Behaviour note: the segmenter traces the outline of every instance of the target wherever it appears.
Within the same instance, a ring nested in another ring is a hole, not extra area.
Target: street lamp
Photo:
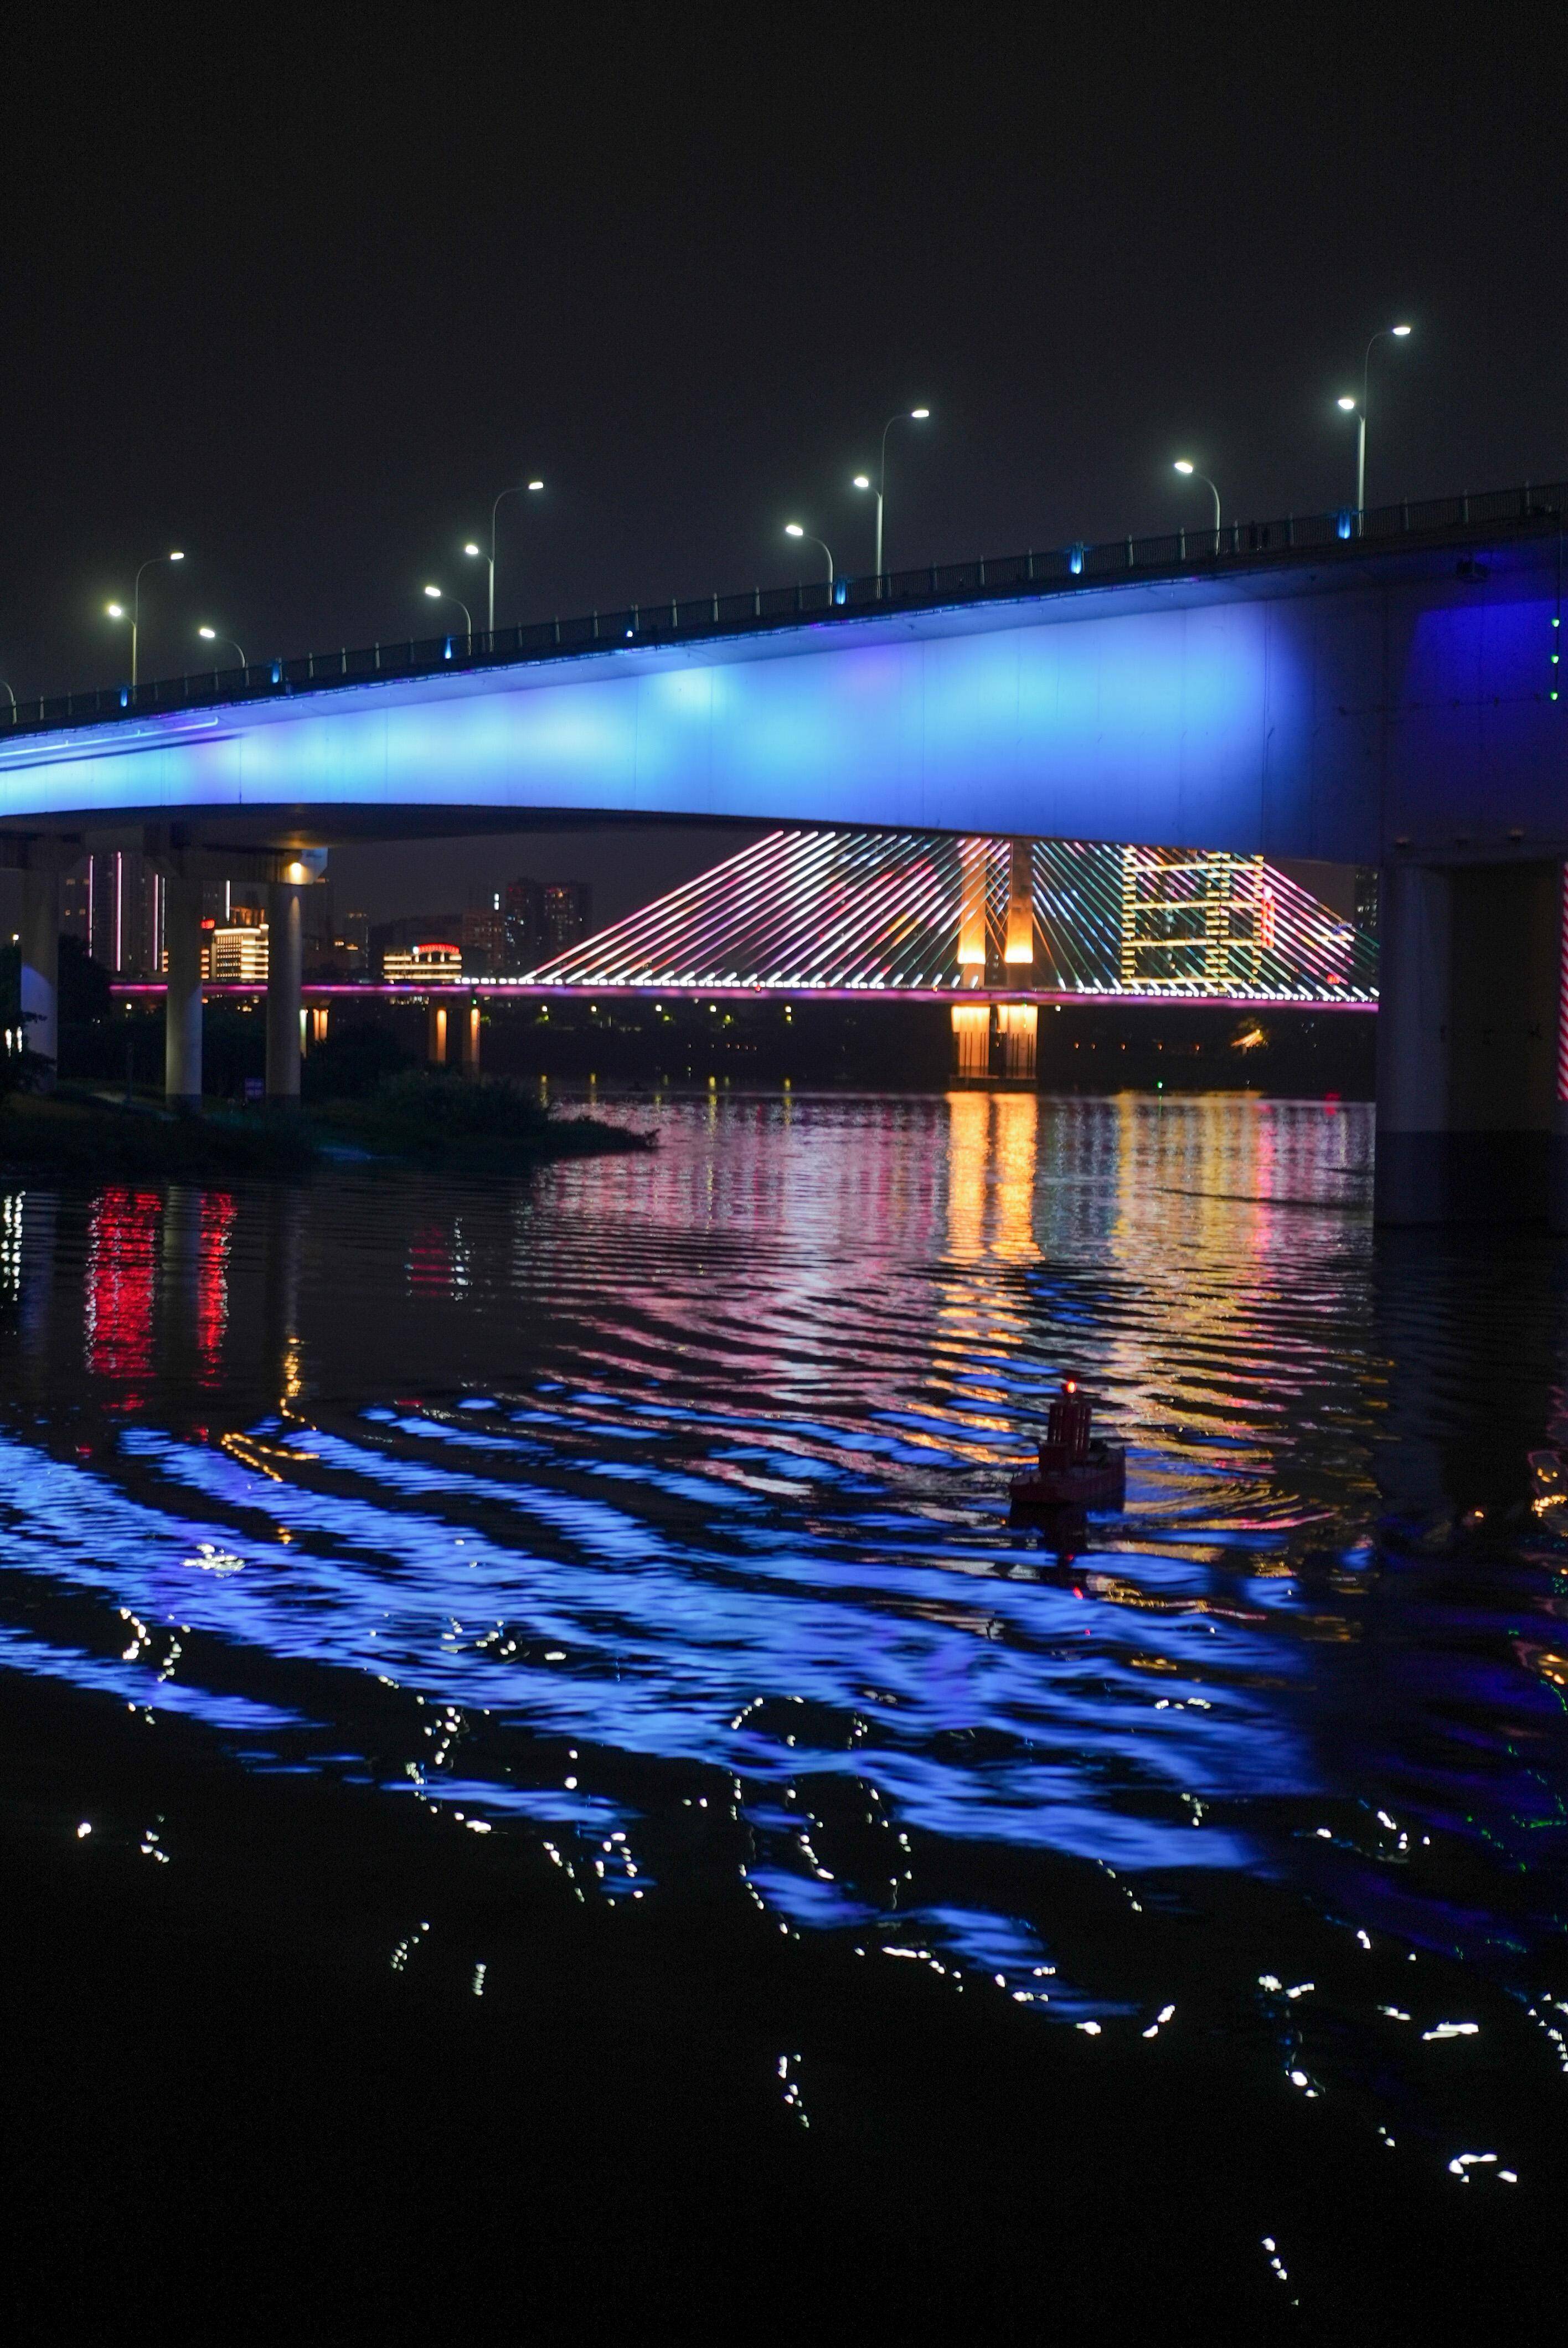
[[[14,720],[16,713],[16,697],[13,689],[5,680],[0,679],[0,689],[7,695]]]
[[[832,552],[825,541],[807,531],[799,523],[792,522],[784,525],[784,535],[795,540],[804,540],[819,546],[825,555],[827,561],[827,584],[831,590],[835,578],[835,566]]]
[[[1209,488],[1214,499],[1214,550],[1216,554],[1220,551],[1221,539],[1221,499],[1217,487],[1207,475],[1197,471],[1191,460],[1174,459],[1173,469],[1180,475],[1197,479]]]
[[[232,637],[220,633],[208,625],[200,625],[198,630],[199,638],[210,643],[227,643],[239,655],[240,664],[242,669],[248,666],[245,654],[241,646]]]
[[[495,625],[495,595],[497,523],[499,504],[509,496],[541,492],[545,486],[542,479],[533,479],[523,484],[505,489],[494,499],[487,556],[478,544],[471,541],[465,544],[463,552],[471,559],[485,559],[487,563],[487,631],[493,635]]]
[[[448,593],[434,584],[426,584],[422,591],[425,596],[436,601],[446,600],[456,602],[458,608],[464,610],[468,638],[471,643],[474,632],[471,613],[463,600]]]
[[[183,551],[176,550],[164,556],[150,558],[140,565],[136,572],[129,616],[131,628],[131,665],[130,683],[133,692],[138,685],[138,667],[139,599],[141,580],[145,571],[161,562],[179,563],[185,559]],[[117,622],[127,618],[126,607],[112,601],[106,607],[107,615]]]
[[[1413,331],[1409,324],[1399,324],[1375,332],[1368,340],[1364,356],[1362,391],[1358,402],[1353,395],[1340,396],[1337,404],[1343,412],[1358,415],[1356,509],[1358,536],[1364,526],[1368,410],[1370,355],[1375,344],[1381,339],[1406,339]]]
[[[929,407],[918,407],[907,411],[901,411],[887,420],[882,430],[878,469],[875,479],[864,473],[854,477],[854,487],[864,491],[874,491],[876,499],[876,592],[879,599],[882,592],[885,477],[886,436],[893,424],[903,420],[926,421],[931,417]]]

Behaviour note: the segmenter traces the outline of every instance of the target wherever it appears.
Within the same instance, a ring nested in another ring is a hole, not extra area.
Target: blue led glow
[[[444,666],[441,673],[0,745],[0,819],[98,820],[191,809],[312,808],[327,840],[338,809],[463,808],[989,832],[1375,862],[1383,824],[1409,831],[1423,808],[1439,808],[1450,831],[1470,814],[1465,793],[1499,787],[1475,762],[1477,726],[1543,776],[1549,763],[1538,633],[1521,669],[1511,613],[1543,631],[1550,607],[1459,587],[1447,579],[1315,595],[1115,585],[1005,606],[805,626],[764,638],[671,647],[615,644],[579,658],[491,671]],[[1427,676],[1426,644],[1457,623],[1457,672],[1439,683]],[[1385,709],[1383,678],[1410,675],[1405,705]],[[1464,634],[1484,608],[1491,634]],[[1511,822],[1538,819],[1515,798]]]

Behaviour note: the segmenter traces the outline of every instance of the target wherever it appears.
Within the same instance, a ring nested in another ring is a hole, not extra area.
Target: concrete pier
[[[266,1096],[269,1102],[280,1106],[297,1104],[300,1096],[302,1043],[301,1021],[302,967],[302,914],[301,885],[275,880],[268,883],[268,982],[266,1004]]]
[[[165,1094],[169,1106],[192,1110],[200,1107],[203,1080],[203,1003],[200,963],[202,900],[201,883],[177,870],[164,871],[164,933],[167,970],[165,1009]]]
[[[1395,865],[1381,874],[1375,1215],[1379,1223],[1399,1225],[1564,1219],[1563,1163],[1568,1139],[1558,1073],[1562,953],[1563,869],[1555,860],[1490,865]]]
[[[19,936],[21,1008],[26,1048],[56,1063],[58,1056],[58,948],[61,893],[58,863],[41,860],[28,865],[22,874],[22,903]],[[53,1064],[45,1085],[54,1084]]]

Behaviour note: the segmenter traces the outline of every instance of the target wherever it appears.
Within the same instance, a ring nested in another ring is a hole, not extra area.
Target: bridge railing
[[[449,671],[579,655],[623,644],[692,641],[893,608],[906,611],[1143,576],[1199,576],[1307,557],[1351,558],[1367,544],[1563,529],[1568,510],[1568,484],[1547,484],[1384,506],[1196,528],[890,572],[655,602],[473,633],[448,633],[288,657],[159,680],[30,699],[0,707],[0,734],[24,735],[323,690],[390,677],[434,676]]]

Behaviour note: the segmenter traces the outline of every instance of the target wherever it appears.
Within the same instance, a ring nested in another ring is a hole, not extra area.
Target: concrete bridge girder
[[[1552,623],[1561,601],[1554,532],[1464,547],[1371,548],[1329,565],[1021,595],[1012,601],[793,626],[765,638],[606,648],[588,655],[363,684],[0,742],[0,827],[156,822],[327,843],[374,820],[384,830],[575,817],[821,823],[1100,840],[1373,864],[1398,841],[1436,857],[1460,837],[1486,854],[1568,852],[1563,791],[1563,706],[1549,700]]]

